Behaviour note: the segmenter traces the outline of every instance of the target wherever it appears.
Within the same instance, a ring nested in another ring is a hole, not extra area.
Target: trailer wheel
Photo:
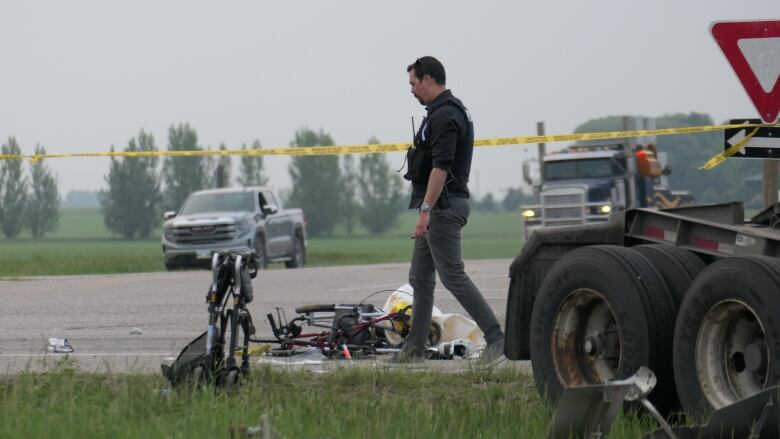
[[[674,301],[665,283],[653,264],[634,250],[617,246],[590,246],[571,251],[565,255],[550,269],[541,286],[532,312],[530,342],[532,368],[539,393],[556,402],[565,387],[600,383],[630,377],[641,366],[650,367],[658,376],[659,384],[649,397],[658,408],[666,412],[676,407],[677,401],[672,375],[670,346],[674,321],[673,315]]]
[[[679,311],[674,340],[674,374],[683,407],[687,412],[704,415],[750,396],[780,380],[780,324],[777,313],[780,308],[780,260],[763,256],[725,258],[712,264],[701,273],[691,286]]]
[[[684,296],[690,285],[696,277],[706,266],[703,261],[691,252],[680,248],[667,245],[655,244],[648,244],[631,247],[650,261],[659,271],[675,299],[675,307],[679,308]]]

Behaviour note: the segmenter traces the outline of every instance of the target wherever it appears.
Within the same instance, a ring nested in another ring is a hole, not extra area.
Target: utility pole
[[[543,182],[544,180],[544,166],[542,166],[542,161],[544,160],[544,156],[547,155],[547,143],[539,143],[539,174]],[[536,122],[536,134],[540,136],[544,136],[544,122]]]
[[[544,182],[544,167],[542,166],[544,157],[546,154],[546,143],[538,143],[538,156],[540,171],[540,180]],[[537,135],[541,136],[545,134],[545,123],[542,121],[537,122]]]
[[[773,205],[778,202],[778,161],[773,159],[765,159],[763,162],[763,205],[765,208]]]

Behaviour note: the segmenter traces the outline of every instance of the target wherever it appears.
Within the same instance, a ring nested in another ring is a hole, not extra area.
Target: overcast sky
[[[589,118],[624,114],[654,116],[670,113],[696,111],[710,114],[716,121],[757,114],[707,29],[713,20],[780,18],[780,0],[712,0],[479,2],[451,1],[162,1],[28,1],[0,0],[0,140],[15,135],[26,154],[39,142],[51,153],[108,151],[112,144],[121,149],[141,128],[154,134],[158,147],[165,150],[169,125],[187,121],[197,130],[201,146],[238,148],[258,137],[265,147],[287,146],[299,126],[326,130],[338,144],[364,143],[373,135],[385,142],[407,141],[411,136],[410,115],[420,120],[425,111],[410,94],[405,67],[418,56],[434,55],[446,65],[448,87],[465,102],[474,118],[477,137],[535,135],[537,121],[546,121],[547,133],[567,133]],[[473,163],[471,189],[481,195],[492,192],[500,197],[507,188],[521,186],[521,162],[536,150],[535,145],[477,149]],[[109,159],[59,159],[48,161],[57,174],[61,192],[102,189]],[[290,187],[286,158],[267,158],[266,163],[273,187]],[[403,153],[387,156],[400,167]]]

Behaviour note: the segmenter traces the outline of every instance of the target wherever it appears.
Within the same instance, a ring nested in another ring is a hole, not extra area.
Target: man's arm
[[[431,172],[426,191],[424,203],[431,207],[435,205],[444,187],[448,175],[447,171],[440,168],[434,167]],[[419,238],[423,237],[427,231],[430,220],[430,211],[421,211],[416,227],[414,237]]]

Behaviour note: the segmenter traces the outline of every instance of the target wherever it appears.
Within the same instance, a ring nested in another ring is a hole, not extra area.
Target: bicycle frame
[[[207,332],[206,353],[210,372],[217,374],[217,378],[231,371],[238,370],[245,376],[249,374],[249,340],[254,331],[251,316],[246,306],[247,302],[242,286],[241,277],[242,271],[247,269],[244,254],[234,254],[218,252],[212,256],[212,268],[213,282],[207,299],[209,304],[209,323]],[[235,354],[238,347],[240,335],[239,330],[243,333],[243,340],[241,348],[241,366],[238,368]],[[226,340],[227,330],[229,334],[227,357],[224,351]],[[232,296],[233,302],[232,308],[228,308],[228,303]],[[232,269],[232,274],[225,270],[220,277],[222,270]],[[232,267],[228,266],[232,258]]]
[[[344,314],[338,318],[353,317],[358,321],[347,328],[339,328],[336,319],[337,312],[311,312],[300,315],[288,322],[284,322],[282,316],[283,310],[277,308],[278,323],[271,312],[267,316],[273,331],[275,339],[260,340],[252,338],[251,342],[278,343],[282,348],[292,350],[295,346],[306,347],[316,347],[326,355],[340,352],[344,349],[366,351],[370,353],[397,352],[399,348],[391,345],[385,338],[378,343],[364,344],[356,344],[345,342],[358,335],[363,331],[369,331],[373,328],[378,328],[384,330],[399,333],[391,327],[378,326],[381,322],[391,321],[404,323],[409,318],[405,310],[389,313],[378,311],[370,312],[364,311],[362,306],[336,305],[334,311],[352,311],[352,314]],[[327,328],[328,330],[317,332],[303,332],[296,322],[304,322],[313,327]],[[401,338],[406,334],[400,333]]]

